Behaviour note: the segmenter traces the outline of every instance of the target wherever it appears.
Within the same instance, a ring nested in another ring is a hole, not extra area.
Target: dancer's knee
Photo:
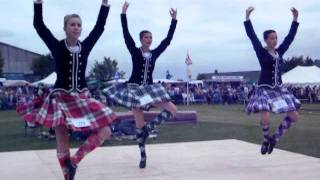
[[[175,117],[177,113],[177,109],[178,111],[177,107],[178,106],[176,106],[171,102],[169,102],[166,107],[165,109],[171,113],[173,117]]]
[[[170,111],[174,118],[176,116],[178,108],[176,108],[178,107],[174,105],[174,104],[172,104],[171,111]]]
[[[266,125],[270,124],[270,113],[268,112],[262,112],[261,115],[261,124]]]
[[[109,139],[109,138],[111,135],[111,130],[109,126],[105,126],[107,127],[104,127],[100,129],[99,128],[98,134],[101,141],[105,141],[105,140]]]
[[[293,122],[298,122],[299,118],[299,113],[296,111],[291,111],[293,112],[288,112],[287,114]]]
[[[143,112],[141,109],[135,108],[133,109],[132,110],[132,111],[134,115],[136,126],[138,128],[140,128],[144,127],[145,123],[144,119]]]

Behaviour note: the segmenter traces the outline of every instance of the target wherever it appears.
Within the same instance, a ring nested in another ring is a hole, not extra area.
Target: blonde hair
[[[75,18],[79,18],[81,22],[81,17],[77,14],[69,14],[65,16],[64,19],[64,28],[65,28],[70,20],[70,19]]]

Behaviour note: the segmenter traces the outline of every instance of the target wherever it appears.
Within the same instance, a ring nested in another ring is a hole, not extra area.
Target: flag
[[[120,74],[117,70],[114,77],[114,78],[116,81],[117,83],[120,78]]]
[[[185,61],[186,65],[191,65],[192,63],[192,61],[190,57],[189,52],[187,52],[186,60]]]

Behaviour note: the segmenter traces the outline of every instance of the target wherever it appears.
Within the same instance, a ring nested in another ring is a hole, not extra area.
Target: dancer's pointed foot
[[[272,136],[269,141],[270,144],[268,150],[268,154],[271,154],[272,153],[275,146],[276,146],[277,142],[274,136]]]
[[[77,166],[75,164],[74,165],[70,159],[66,159],[65,162],[66,168],[67,170],[68,180],[74,180],[74,179],[76,172]]]
[[[270,143],[265,141],[262,143],[261,150],[261,154],[264,155],[268,152],[268,150]]]
[[[142,169],[146,168],[146,158],[141,158],[139,165],[139,168]]]

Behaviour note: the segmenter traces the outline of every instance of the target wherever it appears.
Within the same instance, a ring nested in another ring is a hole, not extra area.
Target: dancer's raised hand
[[[176,19],[177,13],[177,9],[175,9],[171,8],[170,11],[169,11],[172,18],[172,19]]]
[[[126,14],[128,8],[130,4],[126,1],[125,2],[122,7],[122,13],[125,14]]]
[[[255,8],[251,6],[247,8],[246,11],[246,20],[249,20],[250,18],[251,13],[253,12]]]
[[[109,0],[102,0],[102,4],[106,6],[109,6],[108,1]]]
[[[293,20],[296,21],[298,20],[299,12],[295,7],[292,7],[291,10],[293,16]]]

